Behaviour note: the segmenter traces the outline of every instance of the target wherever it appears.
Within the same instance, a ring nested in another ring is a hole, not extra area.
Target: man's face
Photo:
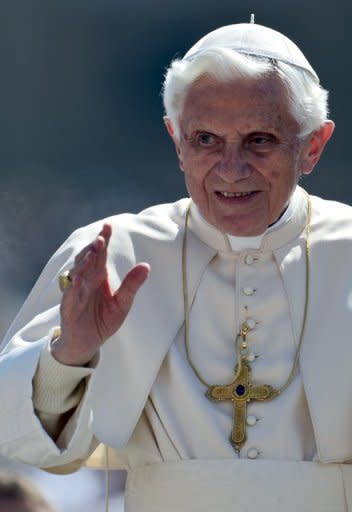
[[[309,141],[298,139],[299,127],[288,109],[286,90],[278,78],[271,76],[259,80],[242,79],[226,84],[220,84],[213,79],[204,77],[194,84],[187,95],[180,119],[180,139],[175,141],[181,168],[184,172],[187,189],[204,218],[215,227],[230,234],[240,236],[254,236],[263,233],[268,226],[276,221],[286,207],[302,171],[309,174],[313,166],[307,165],[307,157],[309,150]]]

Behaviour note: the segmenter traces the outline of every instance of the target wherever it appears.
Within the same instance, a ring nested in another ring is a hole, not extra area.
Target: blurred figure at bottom
[[[36,485],[33,481],[17,473],[10,473],[0,473],[0,512],[56,512],[52,505],[45,499]]]

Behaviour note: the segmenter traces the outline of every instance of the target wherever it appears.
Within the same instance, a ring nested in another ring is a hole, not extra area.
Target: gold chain
[[[305,228],[306,237],[305,242],[306,269],[305,290],[305,299],[304,312],[302,326],[293,364],[291,371],[286,381],[281,387],[274,390],[275,397],[281,394],[291,383],[294,377],[299,364],[299,358],[305,330],[309,300],[310,264],[310,240],[309,240],[311,220],[311,202],[308,194],[306,194],[307,198],[307,218]],[[189,328],[189,303],[188,290],[187,267],[187,260],[188,225],[192,200],[190,200],[186,213],[185,220],[184,233],[182,251],[182,270],[183,288],[184,316],[185,330],[184,337],[187,360],[193,371],[201,383],[208,389],[212,386],[202,377],[194,364],[190,353]],[[243,340],[245,340],[249,329],[244,323],[239,333],[236,337],[236,344],[237,366],[233,383],[237,378],[241,372],[242,362],[242,357],[241,353],[243,346]]]
[[[109,453],[109,449],[108,445],[104,445],[105,457],[105,512],[109,512],[110,506],[109,508],[110,494],[110,474]]]

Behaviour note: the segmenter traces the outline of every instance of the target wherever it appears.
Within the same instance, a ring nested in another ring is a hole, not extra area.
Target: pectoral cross
[[[233,403],[233,426],[230,441],[237,453],[246,441],[246,421],[247,403],[253,400],[262,401],[269,401],[276,397],[278,393],[271,385],[252,385],[250,378],[251,369],[245,357],[241,359],[241,366],[239,374],[230,384],[224,385],[214,385],[209,387],[206,394],[209,399],[215,401],[227,401],[231,400]]]

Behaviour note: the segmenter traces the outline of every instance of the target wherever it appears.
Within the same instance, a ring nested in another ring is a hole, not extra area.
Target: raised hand
[[[108,246],[111,235],[111,225],[105,224],[97,238],[76,256],[74,266],[69,273],[72,284],[64,290],[61,306],[61,336],[52,342],[52,354],[59,362],[69,365],[84,365],[89,362],[106,340],[119,329],[128,314],[137,291],[149,275],[150,269],[149,265],[145,263],[140,263],[134,266],[126,275],[117,291],[111,291],[106,267]]]

